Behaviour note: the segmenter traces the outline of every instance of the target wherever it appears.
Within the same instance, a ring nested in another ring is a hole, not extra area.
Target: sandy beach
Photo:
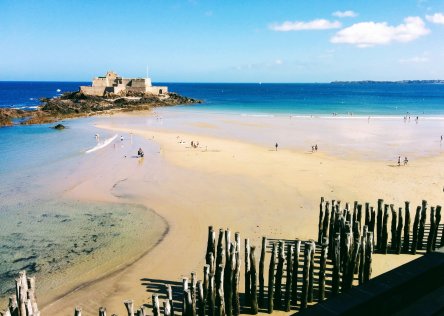
[[[125,314],[123,300],[134,299],[136,306],[149,303],[153,292],[165,293],[157,285],[164,282],[180,282],[182,277],[194,271],[201,279],[208,227],[229,228],[259,247],[262,235],[272,239],[315,239],[317,235],[317,223],[320,197],[352,203],[356,200],[362,203],[369,202],[374,206],[379,197],[401,208],[407,199],[415,207],[425,198],[431,206],[442,203],[444,171],[442,167],[444,156],[438,136],[444,132],[444,120],[435,119],[406,123],[400,118],[357,118],[259,117],[166,110],[155,112],[97,118],[96,127],[123,135],[124,141],[118,141],[97,153],[100,157],[100,166],[89,166],[73,181],[74,185],[64,193],[66,198],[83,201],[94,200],[137,204],[153,210],[166,222],[165,234],[157,244],[139,258],[128,258],[128,264],[105,276],[92,276],[74,291],[62,296],[60,292],[38,293],[42,315],[71,315],[75,306],[80,305],[86,314],[95,314],[100,306],[105,306],[110,313]],[[374,255],[373,277],[416,258],[410,255]],[[397,167],[397,155],[409,157],[408,165]],[[140,146],[146,151],[143,159],[134,157]],[[200,143],[198,148],[191,148],[191,141]],[[311,147],[316,144],[320,149],[312,154]],[[279,142],[278,150],[273,146]],[[101,171],[92,172],[96,167]]]

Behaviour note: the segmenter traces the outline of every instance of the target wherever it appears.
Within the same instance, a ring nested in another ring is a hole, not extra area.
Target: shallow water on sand
[[[93,125],[94,119],[81,119],[63,122],[68,128],[58,132],[47,125],[33,126],[22,126],[0,129],[0,149],[2,160],[0,167],[0,302],[2,307],[9,293],[14,290],[14,279],[19,271],[25,269],[28,273],[37,277],[38,293],[41,297],[50,292],[61,295],[77,286],[131,263],[149,249],[161,238],[167,227],[163,219],[144,206],[131,203],[128,199],[121,200],[113,195],[111,199],[95,198],[93,193],[86,199],[79,199],[66,196],[67,192],[101,172],[105,165],[103,161],[110,153],[120,158],[125,150],[133,150],[129,141],[121,142],[119,138],[111,141],[108,146],[100,147],[101,143],[113,137],[113,133],[96,129]],[[88,155],[86,150],[101,147]],[[96,141],[95,134],[100,134],[100,139]],[[116,165],[110,165],[109,169],[114,170]],[[118,143],[118,152],[116,147],[113,143]],[[118,160],[114,159],[111,164]]]

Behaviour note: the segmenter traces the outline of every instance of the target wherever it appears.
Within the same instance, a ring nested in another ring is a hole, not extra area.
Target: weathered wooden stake
[[[418,239],[418,244],[417,248],[418,250],[422,250],[423,248],[423,242],[425,229],[427,208],[427,202],[426,200],[422,200],[421,211],[421,217],[419,222]]]
[[[428,253],[432,252],[434,236],[435,228],[435,207],[432,206],[431,208],[430,217],[430,225],[429,234],[427,240],[426,252]]]
[[[273,245],[269,268],[268,285],[268,313],[270,314],[272,313],[274,309],[274,304],[273,306],[274,300],[274,279],[275,275],[276,257],[277,248],[276,250],[276,244],[274,243]]]
[[[407,253],[409,252],[410,242],[410,223],[411,223],[409,206],[410,202],[409,201],[405,201],[405,217],[404,232],[403,247],[402,249],[403,253]]]
[[[206,264],[210,264],[211,263],[210,260],[209,255],[210,257],[210,253],[213,253],[213,256],[216,252],[215,233],[213,226],[209,226],[208,229],[208,238],[207,242],[206,259]]]
[[[125,303],[124,304],[127,310],[127,315],[130,316],[134,316],[134,304],[133,300],[127,300],[123,302]]]
[[[291,300],[293,305],[297,305],[297,296],[298,284],[299,262],[301,247],[301,243],[300,239],[295,241],[294,256],[293,260],[292,277],[292,291],[291,296],[292,296]]]
[[[382,228],[382,238],[381,251],[383,254],[387,254],[388,248],[388,227],[387,229],[389,215],[388,212],[388,206],[386,203],[384,206],[384,210]]]
[[[239,253],[240,247],[240,240],[236,239],[236,246],[235,259],[236,263],[235,268],[233,279],[233,315],[236,316],[240,315],[240,303],[239,290],[240,278],[241,268],[240,251]]]
[[[396,244],[396,254],[401,254],[402,246],[402,231],[404,223],[403,220],[402,212],[402,208],[399,208],[398,217],[398,224],[396,236],[397,237]]]
[[[209,275],[208,296],[207,294],[208,308],[208,315],[211,316],[215,316],[216,314],[216,310],[215,312],[216,307],[215,303],[216,295],[215,278],[215,274],[211,273]]]
[[[396,245],[397,239],[397,214],[394,208],[394,204],[390,204],[391,214],[391,250],[394,251],[397,249],[397,243]]]
[[[265,290],[264,271],[265,267],[265,263],[266,247],[267,241],[266,237],[262,237],[262,243],[261,254],[259,264],[259,298],[258,303],[260,308],[265,308],[265,300],[264,296]]]
[[[168,284],[166,287],[167,287],[167,298],[169,303],[170,309],[169,314],[171,315],[169,316],[174,316],[174,309],[173,298],[173,294],[171,285]]]
[[[82,308],[80,307],[75,307],[74,316],[81,316],[82,314]],[[23,314],[19,316],[22,316],[23,315],[23,316],[27,314]]]
[[[293,266],[293,245],[288,244],[287,247],[287,260],[286,270],[287,268],[286,275],[285,294],[284,309],[286,312],[290,311],[291,307],[291,296],[293,272],[292,270]]]
[[[275,290],[274,304],[276,309],[282,309],[282,281],[284,266],[285,260],[284,247],[284,243],[283,241],[279,241],[278,257],[278,261],[276,273]]]
[[[365,263],[364,276],[364,280],[365,282],[369,280],[371,276],[372,270],[372,266],[371,268],[372,263],[373,247],[373,243],[370,241],[373,239],[372,232],[368,232],[367,235],[367,241],[365,253]]]
[[[341,256],[340,258],[341,251],[340,247],[341,243],[340,238],[341,240],[340,233],[336,233],[334,241],[335,246],[334,249],[334,262],[332,280],[332,294],[336,296],[339,292],[340,279],[341,261]]]
[[[99,316],[106,316],[106,308],[102,307],[100,307],[99,310]]]
[[[341,287],[341,291],[344,292],[344,291],[349,289],[349,275],[353,273],[349,271],[354,269],[351,265],[351,250],[352,244],[351,235],[348,231],[345,235],[345,243],[343,244],[344,250],[342,254],[340,255],[344,255],[343,261],[342,262],[343,266],[342,267],[343,271]]]
[[[438,231],[441,219],[441,206],[437,204],[436,209],[435,223],[435,227],[433,243],[432,247],[433,251],[436,249],[437,238],[438,236]]]
[[[258,312],[257,290],[257,274],[256,267],[255,250],[255,246],[251,246],[250,253],[250,265],[251,275],[250,273],[251,279],[251,287],[250,291],[251,299],[250,298],[251,303],[250,308],[251,306],[251,314],[256,315]]]
[[[418,244],[418,238],[419,222],[421,207],[422,206],[418,206],[416,210],[415,219],[414,218],[413,229],[412,244],[411,248],[411,252],[414,256],[415,255],[417,250]]]
[[[226,315],[225,311],[224,292],[223,286],[224,274],[224,266],[219,264],[218,268],[219,276],[219,280],[215,283],[217,283],[216,298],[216,315],[219,316],[224,316]]]
[[[309,279],[308,298],[308,302],[313,302],[314,294],[314,263],[316,248],[316,244],[314,240],[310,240],[311,244],[312,243],[310,260]]]
[[[307,306],[308,299],[309,285],[309,281],[310,277],[309,273],[311,260],[312,249],[312,244],[311,242],[307,242],[305,243],[304,256],[303,279],[302,289],[301,296],[301,304],[300,308],[304,310]]]
[[[325,299],[325,284],[326,266],[327,262],[328,242],[328,238],[324,237],[321,246],[321,255],[320,259],[319,276],[319,282],[318,280],[319,286],[319,301],[321,301]]]
[[[160,316],[160,306],[159,302],[158,295],[152,295],[152,299],[153,307],[152,312],[153,310],[153,316]],[[192,316],[195,316],[195,310],[193,314]]]
[[[197,301],[198,315],[201,316],[205,316],[205,315],[206,305],[205,307],[206,301],[204,295],[204,289],[202,283],[203,282],[199,280],[197,283]]]
[[[377,206],[377,225],[376,234],[377,232],[376,239],[376,246],[379,251],[381,251],[382,245],[382,236],[383,216],[383,210],[382,212],[383,199],[378,199]]]
[[[251,279],[251,275],[250,254],[250,246],[249,239],[245,239],[245,246],[244,244],[245,250],[245,274],[244,272],[245,278],[245,305],[248,306],[251,304],[250,299]]]
[[[364,278],[365,260],[366,259],[365,252],[367,240],[368,227],[364,225],[363,232],[361,238],[361,242],[359,251],[360,251],[359,271],[358,279],[359,281],[359,285],[363,284],[364,282]],[[372,240],[370,242],[373,244]]]
[[[325,233],[323,231],[324,209],[324,199],[325,198],[321,197],[319,216],[318,229],[318,242],[320,243],[322,240],[322,238]]]
[[[163,303],[164,311],[163,315],[165,316],[169,316],[173,315],[171,313],[171,306],[169,301],[164,301]]]
[[[233,283],[236,266],[236,248],[234,244],[229,247],[231,250],[230,255],[230,261],[227,261],[224,274],[225,275],[224,279],[225,279],[224,289],[225,299],[225,311],[227,316],[232,316],[233,297],[233,293],[234,285]]]

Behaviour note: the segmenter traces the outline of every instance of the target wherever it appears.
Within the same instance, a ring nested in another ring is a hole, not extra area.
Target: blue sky
[[[0,0],[0,80],[47,80],[86,81],[111,69],[125,77],[145,76],[147,64],[154,82],[327,82],[335,80],[365,80],[444,79],[444,1],[420,0],[395,0],[391,1],[369,0],[247,0],[243,1],[161,0],[105,1],[87,0]]]

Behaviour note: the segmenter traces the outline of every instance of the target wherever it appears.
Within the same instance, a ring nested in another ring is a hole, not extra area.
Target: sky
[[[444,0],[259,0],[225,1],[181,0],[0,0],[0,80],[87,81],[112,69],[124,77],[145,77],[147,72],[154,82],[328,82],[338,80],[371,80],[444,79]]]

